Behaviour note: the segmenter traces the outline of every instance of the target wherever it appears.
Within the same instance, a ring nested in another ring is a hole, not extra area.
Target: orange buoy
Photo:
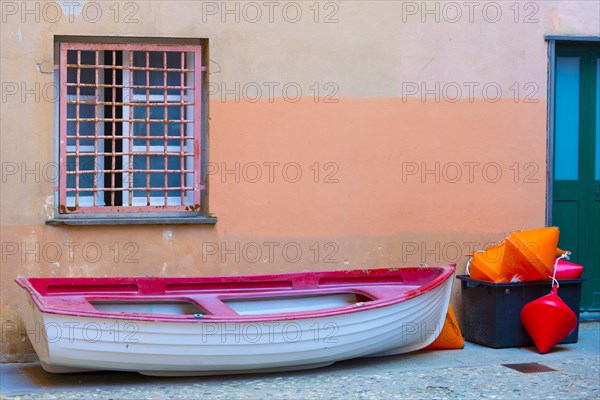
[[[521,312],[520,317],[523,324],[541,354],[545,353],[575,330],[577,323],[577,318],[575,314],[564,302],[558,295],[558,284],[552,287],[551,293],[525,305]]]
[[[444,325],[440,334],[435,341],[425,348],[428,349],[433,350],[452,349],[462,349],[464,346],[464,341],[451,304],[449,306]]]
[[[554,227],[513,232],[504,240],[483,250],[474,254],[470,263],[470,278],[498,283],[502,282],[547,280],[552,273],[559,235],[559,229]]]
[[[552,275],[559,234],[558,228],[554,227],[514,232],[510,235],[505,242],[505,253],[502,261],[500,275],[507,281],[524,281],[547,280]]]
[[[470,263],[469,272],[471,279],[495,282],[502,282],[503,278],[501,274],[503,259],[506,252],[504,242],[499,243],[491,246],[480,252],[475,253]]]

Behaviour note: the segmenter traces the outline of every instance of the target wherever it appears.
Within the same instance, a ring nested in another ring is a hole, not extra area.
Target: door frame
[[[600,36],[573,36],[545,35],[545,40],[548,41],[548,66],[547,99],[547,164],[546,169],[547,173],[546,198],[546,226],[552,226],[553,196],[554,164],[554,134],[555,82],[556,42],[600,42]]]

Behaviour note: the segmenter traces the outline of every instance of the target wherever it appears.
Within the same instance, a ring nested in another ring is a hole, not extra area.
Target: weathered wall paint
[[[502,238],[508,231],[544,225],[545,203],[547,47],[543,34],[599,35],[598,2],[521,2],[481,2],[471,11],[459,1],[460,16],[444,2],[320,2],[278,2],[271,16],[265,3],[257,2],[263,14],[259,21],[244,2],[121,2],[117,14],[112,2],[83,2],[71,15],[65,2],[57,19],[53,2],[30,3],[27,13],[22,2],[2,2],[1,125],[2,189],[0,194],[2,234],[1,294],[2,336],[0,352],[4,361],[27,359],[32,350],[20,321],[15,276],[197,275],[227,275],[459,262],[461,272],[467,259],[461,255]],[[54,35],[99,36],[184,37],[210,40],[210,211],[220,218],[216,226],[142,226],[52,227],[43,224],[53,210],[54,100],[52,67]],[[456,284],[452,303],[459,306],[461,292]],[[297,6],[303,15],[293,23]]]

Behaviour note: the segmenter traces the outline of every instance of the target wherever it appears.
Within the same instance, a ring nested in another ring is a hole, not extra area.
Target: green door
[[[552,224],[561,228],[559,247],[573,252],[571,260],[585,267],[584,277],[589,280],[583,285],[581,308],[588,311],[600,311],[600,42],[558,42],[556,46],[555,77],[554,130],[554,154]]]

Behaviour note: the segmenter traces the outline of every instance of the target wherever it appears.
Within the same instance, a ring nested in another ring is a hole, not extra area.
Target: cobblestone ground
[[[191,383],[181,383],[176,380],[164,384],[113,388],[90,388],[48,393],[29,394],[1,397],[8,399],[194,399],[387,399],[580,399],[600,399],[600,373],[599,368],[600,358],[583,359],[543,363],[558,371],[526,374],[498,365],[483,367],[444,368],[399,372],[392,369],[364,374],[358,368],[316,371],[255,378],[248,377],[219,380],[212,378],[205,382]]]
[[[467,343],[464,350],[424,351],[402,356],[345,361],[323,369],[273,374],[183,378],[151,378],[132,373],[102,372],[87,374],[59,375],[46,374],[36,363],[25,366],[12,365],[5,367],[0,384],[1,399],[133,399],[137,400],[154,399],[356,399],[587,399],[600,399],[600,335],[598,324],[581,329],[579,343],[559,346],[547,354],[541,356],[532,348],[495,350]],[[515,363],[538,363],[556,370],[551,372],[523,373],[502,365]]]

